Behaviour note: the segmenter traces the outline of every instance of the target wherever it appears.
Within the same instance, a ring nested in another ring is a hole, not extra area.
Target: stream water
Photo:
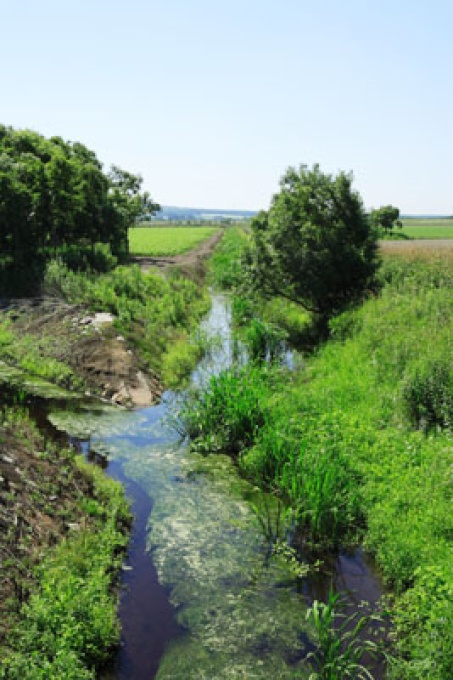
[[[307,607],[314,597],[324,598],[331,582],[349,594],[350,604],[362,600],[374,601],[382,594],[379,582],[360,551],[339,554],[322,573],[306,578],[296,574],[284,557],[271,553],[268,539],[263,533],[256,509],[261,492],[239,477],[231,458],[221,455],[203,456],[191,452],[180,440],[171,422],[178,400],[177,394],[166,393],[158,406],[129,412],[107,407],[80,406],[76,412],[56,408],[48,417],[55,427],[82,441],[86,454],[108,458],[107,472],[122,482],[132,502],[135,521],[128,557],[123,571],[120,612],[122,627],[121,647],[114,664],[104,677],[116,680],[189,680],[193,678],[211,680],[231,679],[308,678],[311,671],[303,659],[313,647],[311,626],[305,621]],[[235,350],[231,335],[228,299],[214,295],[211,312],[204,325],[208,336],[218,338],[210,355],[203,360],[192,376],[192,383],[204,383],[213,371],[218,371],[231,363]]]

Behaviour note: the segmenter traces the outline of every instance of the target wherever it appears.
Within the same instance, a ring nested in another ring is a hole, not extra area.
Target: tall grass
[[[307,619],[313,623],[318,637],[317,651],[309,653],[307,660],[312,662],[316,670],[310,676],[310,680],[373,680],[373,676],[364,664],[365,657],[375,658],[379,649],[377,642],[373,638],[372,624],[382,620],[375,615],[362,615],[359,611],[349,615],[344,613],[341,596],[330,591],[326,604],[316,600],[307,612]],[[363,636],[367,630],[367,637]]]
[[[269,398],[271,389],[271,378],[270,373],[257,366],[250,365],[245,367],[233,367],[211,377],[208,387],[200,391],[194,391],[184,404],[179,414],[179,425],[181,433],[192,440],[192,447],[198,451],[227,453],[235,457],[242,451],[252,445],[269,416],[269,408],[265,404],[265,395]]]

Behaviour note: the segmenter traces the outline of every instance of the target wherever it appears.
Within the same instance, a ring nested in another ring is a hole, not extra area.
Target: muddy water
[[[49,417],[53,424],[73,436],[87,440],[91,455],[108,455],[108,473],[122,481],[132,501],[136,520],[124,576],[120,612],[123,630],[121,648],[112,670],[105,676],[117,680],[174,680],[240,678],[308,678],[310,672],[304,660],[313,645],[313,633],[305,619],[307,605],[315,596],[324,599],[330,583],[348,592],[351,605],[363,599],[376,600],[381,591],[379,584],[360,552],[336,556],[324,574],[304,579],[293,572],[288,561],[270,551],[269,539],[263,535],[256,509],[260,504],[260,492],[238,476],[232,460],[222,455],[204,457],[190,452],[179,440],[171,421],[177,405],[177,396],[168,392],[159,406],[124,413],[107,407],[94,411],[92,407],[81,408],[77,413],[58,409]],[[231,362],[237,350],[230,336],[230,313],[227,300],[214,296],[212,310],[204,328],[210,336],[218,338],[213,351],[200,365],[193,375],[193,382],[199,385]],[[277,509],[266,504],[269,524],[277,528]]]

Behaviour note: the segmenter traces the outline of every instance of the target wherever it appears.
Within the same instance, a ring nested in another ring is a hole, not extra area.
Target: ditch
[[[276,538],[285,541],[291,528],[279,522],[280,510],[272,498],[263,502],[263,492],[240,477],[232,460],[224,455],[205,456],[192,452],[180,439],[173,424],[180,396],[167,391],[158,405],[129,412],[104,405],[78,404],[76,411],[62,406],[51,409],[48,418],[53,427],[69,436],[90,459],[105,464],[107,474],[123,483],[135,516],[128,556],[121,578],[120,614],[122,631],[121,646],[112,665],[101,680],[156,680],[244,678],[308,678],[312,670],[305,659],[315,648],[314,628],[306,619],[306,611],[315,599],[326,601],[330,587],[344,594],[347,613],[359,611],[364,599],[373,606],[384,592],[377,572],[362,550],[342,551],[325,559],[321,568],[302,574],[282,552],[273,550]],[[227,297],[215,294],[203,329],[210,338],[218,338],[191,377],[193,385],[203,384],[211,374],[230,365],[238,351],[231,333],[231,314]],[[267,512],[266,525],[276,528],[273,536],[264,535],[258,512]],[[383,667],[371,669],[376,680],[383,678]]]

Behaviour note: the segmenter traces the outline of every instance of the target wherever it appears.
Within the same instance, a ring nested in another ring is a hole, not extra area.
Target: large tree
[[[110,221],[117,225],[116,232],[116,239],[111,248],[119,254],[128,254],[128,228],[138,221],[148,220],[152,215],[160,209],[160,205],[153,201],[149,193],[141,191],[143,179],[140,175],[135,175],[125,171],[116,165],[112,165],[108,177],[109,181]]]
[[[106,175],[94,152],[78,142],[68,142],[59,137],[46,138],[31,130],[17,130],[0,124],[0,279],[5,281],[22,276],[35,269],[40,273],[47,259],[70,248],[75,250],[80,261],[84,252],[90,245],[93,251],[96,243],[100,242],[109,244],[113,253],[121,258],[128,252],[128,228],[143,214],[150,215],[159,208],[147,192],[141,192],[142,178],[115,167]]]
[[[247,258],[252,285],[263,293],[272,296],[282,296],[296,302],[325,319],[342,310],[361,297],[372,281],[377,267],[377,249],[375,232],[366,214],[359,194],[352,189],[352,175],[341,172],[336,176],[324,174],[316,164],[312,169],[304,165],[297,168],[289,168],[281,180],[279,192],[273,196],[270,209],[266,212],[261,212],[252,222],[252,244]]]

